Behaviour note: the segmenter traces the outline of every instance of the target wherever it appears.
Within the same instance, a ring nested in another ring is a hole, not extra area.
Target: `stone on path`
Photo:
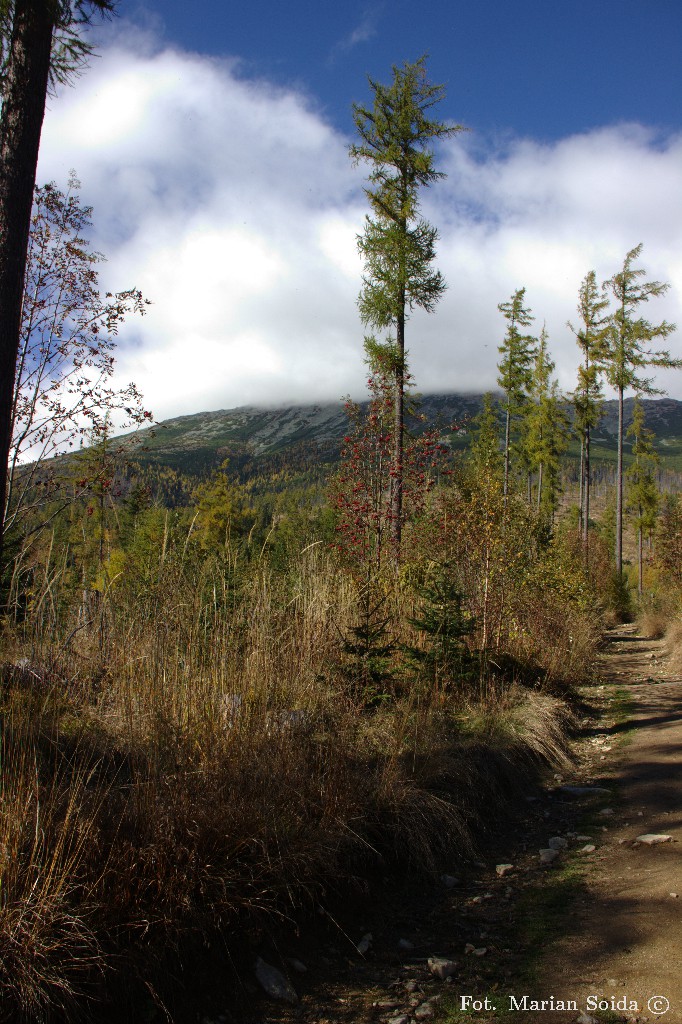
[[[441,881],[444,886],[449,889],[455,887],[459,885],[459,880],[457,877],[447,874],[441,875]]]
[[[272,998],[291,1003],[298,1003],[298,996],[287,978],[275,967],[265,962],[262,958],[258,957],[255,964],[255,975],[263,990]]]
[[[548,848],[558,851],[565,849],[568,845],[567,840],[562,837],[557,836],[549,839],[548,842]]]
[[[644,844],[649,846],[672,841],[672,835],[656,834],[649,833],[638,836],[635,842]]]
[[[440,980],[445,980],[450,977],[455,973],[457,966],[454,961],[439,957],[432,957],[428,959],[428,966],[431,974]]]
[[[546,865],[551,864],[559,855],[559,851],[551,848],[539,850],[540,863]]]
[[[510,863],[505,863],[496,865],[496,873],[498,877],[502,878],[509,873],[514,870],[514,865]]]
[[[587,844],[581,848],[580,853],[592,853],[596,851],[596,846],[592,844]]]

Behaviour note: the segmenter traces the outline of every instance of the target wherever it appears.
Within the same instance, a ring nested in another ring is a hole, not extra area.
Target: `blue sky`
[[[669,294],[646,310],[649,319],[682,323],[682,126],[680,122],[682,10],[679,0],[503,3],[485,0],[460,6],[436,0],[417,7],[402,0],[366,4],[256,1],[247,5],[171,0],[121,0],[118,17],[95,31],[99,56],[78,82],[50,102],[43,131],[38,180],[65,184],[73,167],[82,181],[83,199],[94,207],[92,244],[107,256],[100,279],[110,291],[138,286],[152,302],[147,316],[120,331],[117,363],[120,382],[136,381],[157,418],[246,404],[331,400],[364,394],[363,331],[355,306],[363,272],[355,243],[367,210],[363,167],[352,167],[347,151],[353,136],[352,102],[369,102],[367,75],[389,82],[391,65],[429,53],[429,78],[448,87],[438,114],[471,129],[439,147],[435,163],[448,176],[423,194],[423,213],[439,229],[438,262],[449,288],[433,315],[414,314],[406,334],[413,374],[420,390],[484,390],[495,386],[497,349],[505,327],[496,306],[523,286],[539,331],[545,321],[561,386],[572,389],[579,355],[567,321],[574,318],[580,280],[593,268],[601,281],[617,272],[627,251],[644,242],[642,265],[650,278],[671,282]],[[682,398],[682,372],[659,378],[671,395]],[[682,355],[679,333],[669,341],[675,355]]]
[[[383,81],[392,65],[428,53],[432,79],[447,84],[448,95],[441,114],[480,132],[510,132],[550,140],[597,126],[635,120],[667,130],[681,126],[679,97],[682,93],[682,4],[677,0],[491,0],[457,3],[452,0],[430,0],[419,6],[411,0],[330,3],[318,0],[252,0],[247,4],[228,4],[215,0],[146,2],[140,5],[123,0],[120,14],[143,18],[148,13],[157,18],[165,39],[202,53],[240,58],[244,76],[261,77],[288,87],[305,90],[338,129],[352,132],[351,102],[366,100],[366,74]]]

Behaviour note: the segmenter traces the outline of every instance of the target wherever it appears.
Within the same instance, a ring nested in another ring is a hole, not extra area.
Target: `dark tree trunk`
[[[510,430],[511,416],[510,401],[507,397],[505,432],[504,476],[503,491],[505,509],[506,508],[509,485],[510,457]]]
[[[583,500],[585,531],[583,535],[583,543],[585,550],[585,564],[590,565],[590,429],[588,426],[585,431],[585,487]]]
[[[400,563],[402,534],[403,500],[403,460],[404,438],[404,402],[405,380],[405,319],[404,312],[399,316],[396,327],[397,362],[395,376],[395,387],[394,446],[391,482],[391,530],[393,557],[396,565]]]
[[[580,444],[580,458],[579,481],[579,528],[581,540],[584,536],[584,494],[585,464],[584,460],[585,452],[585,439],[583,433]]]
[[[52,40],[56,5],[49,0],[16,0],[10,49],[0,123],[0,559],[2,554],[7,483],[7,469],[11,444],[11,427],[16,365],[20,334],[22,300],[32,205],[40,140],[47,93]]]
[[[616,519],[616,530],[615,551],[616,573],[620,576],[622,572],[622,546],[623,524],[623,447],[624,435],[623,412],[623,398],[624,390],[621,386],[618,390],[618,439],[617,472]]]

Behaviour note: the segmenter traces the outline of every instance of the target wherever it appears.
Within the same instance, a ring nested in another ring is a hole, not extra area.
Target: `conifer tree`
[[[483,404],[480,412],[473,422],[473,436],[471,444],[470,453],[477,476],[489,479],[501,478],[503,465],[500,447],[500,427],[498,411],[492,392],[487,392],[483,397]]]
[[[394,560],[399,562],[403,511],[404,392],[406,371],[405,324],[415,306],[432,312],[446,285],[440,272],[433,269],[437,231],[420,216],[419,191],[445,175],[435,170],[431,142],[446,138],[461,130],[461,126],[450,126],[428,117],[430,109],[444,98],[444,86],[431,84],[426,77],[426,59],[423,55],[416,63],[393,67],[393,82],[387,87],[369,78],[373,96],[373,107],[354,105],[354,118],[359,140],[349,148],[353,162],[366,161],[370,166],[369,185],[365,190],[372,213],[366,217],[364,232],[358,239],[358,247],[366,265],[358,303],[361,319],[366,326],[396,334],[387,344],[386,353],[390,359],[394,390],[394,416],[391,485],[391,537]]]
[[[609,318],[606,337],[608,345],[605,356],[606,378],[618,394],[618,439],[615,554],[616,572],[622,574],[623,495],[623,451],[624,431],[623,414],[624,392],[629,389],[644,395],[661,394],[661,390],[653,386],[652,379],[641,376],[641,371],[649,367],[682,368],[682,359],[672,358],[668,350],[657,350],[647,347],[652,341],[665,338],[675,331],[675,325],[663,321],[656,325],[636,315],[642,304],[665,293],[670,285],[656,281],[640,281],[647,271],[632,266],[640,256],[643,247],[641,243],[626,255],[622,269],[606,282],[605,286],[613,293],[616,301],[616,308]]]
[[[482,409],[473,422],[473,434],[468,468],[459,481],[460,500],[452,517],[460,536],[455,558],[461,563],[463,553],[471,568],[470,574],[477,596],[474,601],[480,634],[479,641],[481,650],[487,650],[493,635],[494,610],[501,605],[500,584],[504,571],[507,530],[510,510],[503,494],[504,461],[500,443],[499,411],[490,392],[484,396]]]
[[[575,426],[580,438],[581,450],[580,473],[580,523],[586,562],[589,556],[589,530],[591,475],[591,432],[597,425],[601,416],[603,397],[601,378],[605,353],[605,330],[607,323],[608,298],[597,286],[595,270],[590,270],[580,286],[578,309],[580,320],[578,327],[568,324],[575,335],[577,343],[582,353],[583,361],[578,370],[578,383],[572,398],[575,411]]]
[[[568,426],[557,381],[551,379],[555,366],[548,353],[546,328],[543,326],[535,353],[530,389],[531,402],[527,414],[526,439],[526,450],[531,471],[537,471],[537,509],[545,514],[549,523],[553,519],[558,500],[560,463],[561,455],[565,451]]]
[[[532,365],[536,339],[527,334],[522,333],[522,329],[530,326],[534,319],[529,308],[524,307],[525,288],[517,290],[506,303],[499,303],[498,308],[507,321],[507,328],[504,340],[498,349],[502,357],[498,367],[499,371],[498,382],[505,395],[504,485],[505,500],[509,491],[509,483],[512,429],[513,420],[522,414],[527,406],[532,376]]]
[[[413,587],[419,599],[417,614],[409,619],[410,624],[422,634],[420,646],[408,645],[404,648],[408,661],[416,670],[419,676],[427,680],[433,692],[444,689],[458,680],[461,686],[468,671],[473,668],[472,660],[466,644],[466,638],[472,633],[474,624],[471,616],[465,606],[460,584],[454,566],[448,563],[429,562],[422,577]]]
[[[638,396],[634,402],[633,421],[626,433],[633,438],[632,451],[633,461],[626,473],[627,487],[626,494],[628,507],[634,514],[634,521],[637,537],[638,565],[638,593],[641,597],[643,590],[643,541],[645,533],[651,538],[655,527],[659,499],[655,476],[655,471],[659,461],[654,445],[654,432],[645,426],[644,409]]]
[[[656,559],[669,583],[679,592],[679,597],[682,597],[682,502],[680,494],[667,494],[662,497],[661,508],[656,531]]]

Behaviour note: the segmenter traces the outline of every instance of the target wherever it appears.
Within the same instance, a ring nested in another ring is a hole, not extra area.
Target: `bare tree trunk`
[[[580,442],[580,457],[579,480],[579,528],[581,539],[584,538],[584,503],[585,497],[584,493],[585,469],[585,438],[583,433]]]
[[[588,426],[585,433],[584,479],[584,527],[583,540],[584,546],[585,564],[589,566],[589,532],[590,510],[590,497],[591,485],[590,476],[591,472],[590,461],[590,427]]]
[[[616,565],[616,573],[620,576],[622,572],[622,543],[623,521],[623,389],[621,386],[618,391],[618,444],[617,471],[616,522],[615,557]]]
[[[638,529],[638,594],[641,600],[643,593],[643,529],[641,522],[642,511],[640,507],[640,523]]]
[[[396,327],[397,363],[395,371],[395,386],[394,445],[391,484],[391,535],[394,561],[396,565],[400,564],[402,533],[403,499],[403,460],[404,438],[404,400],[405,378],[405,319],[404,308],[399,316]]]
[[[483,601],[481,649],[486,652],[488,643],[488,622],[489,588],[490,566],[490,548],[488,544],[486,548]]]
[[[510,429],[511,413],[509,399],[507,402],[506,414],[505,437],[504,472],[504,478],[503,491],[504,503],[505,509],[507,503],[510,461]]]
[[[47,0],[16,0],[0,122],[0,558],[2,553],[9,456],[11,444],[13,398],[20,337],[22,301],[35,178],[48,83],[51,49],[56,6]]]

